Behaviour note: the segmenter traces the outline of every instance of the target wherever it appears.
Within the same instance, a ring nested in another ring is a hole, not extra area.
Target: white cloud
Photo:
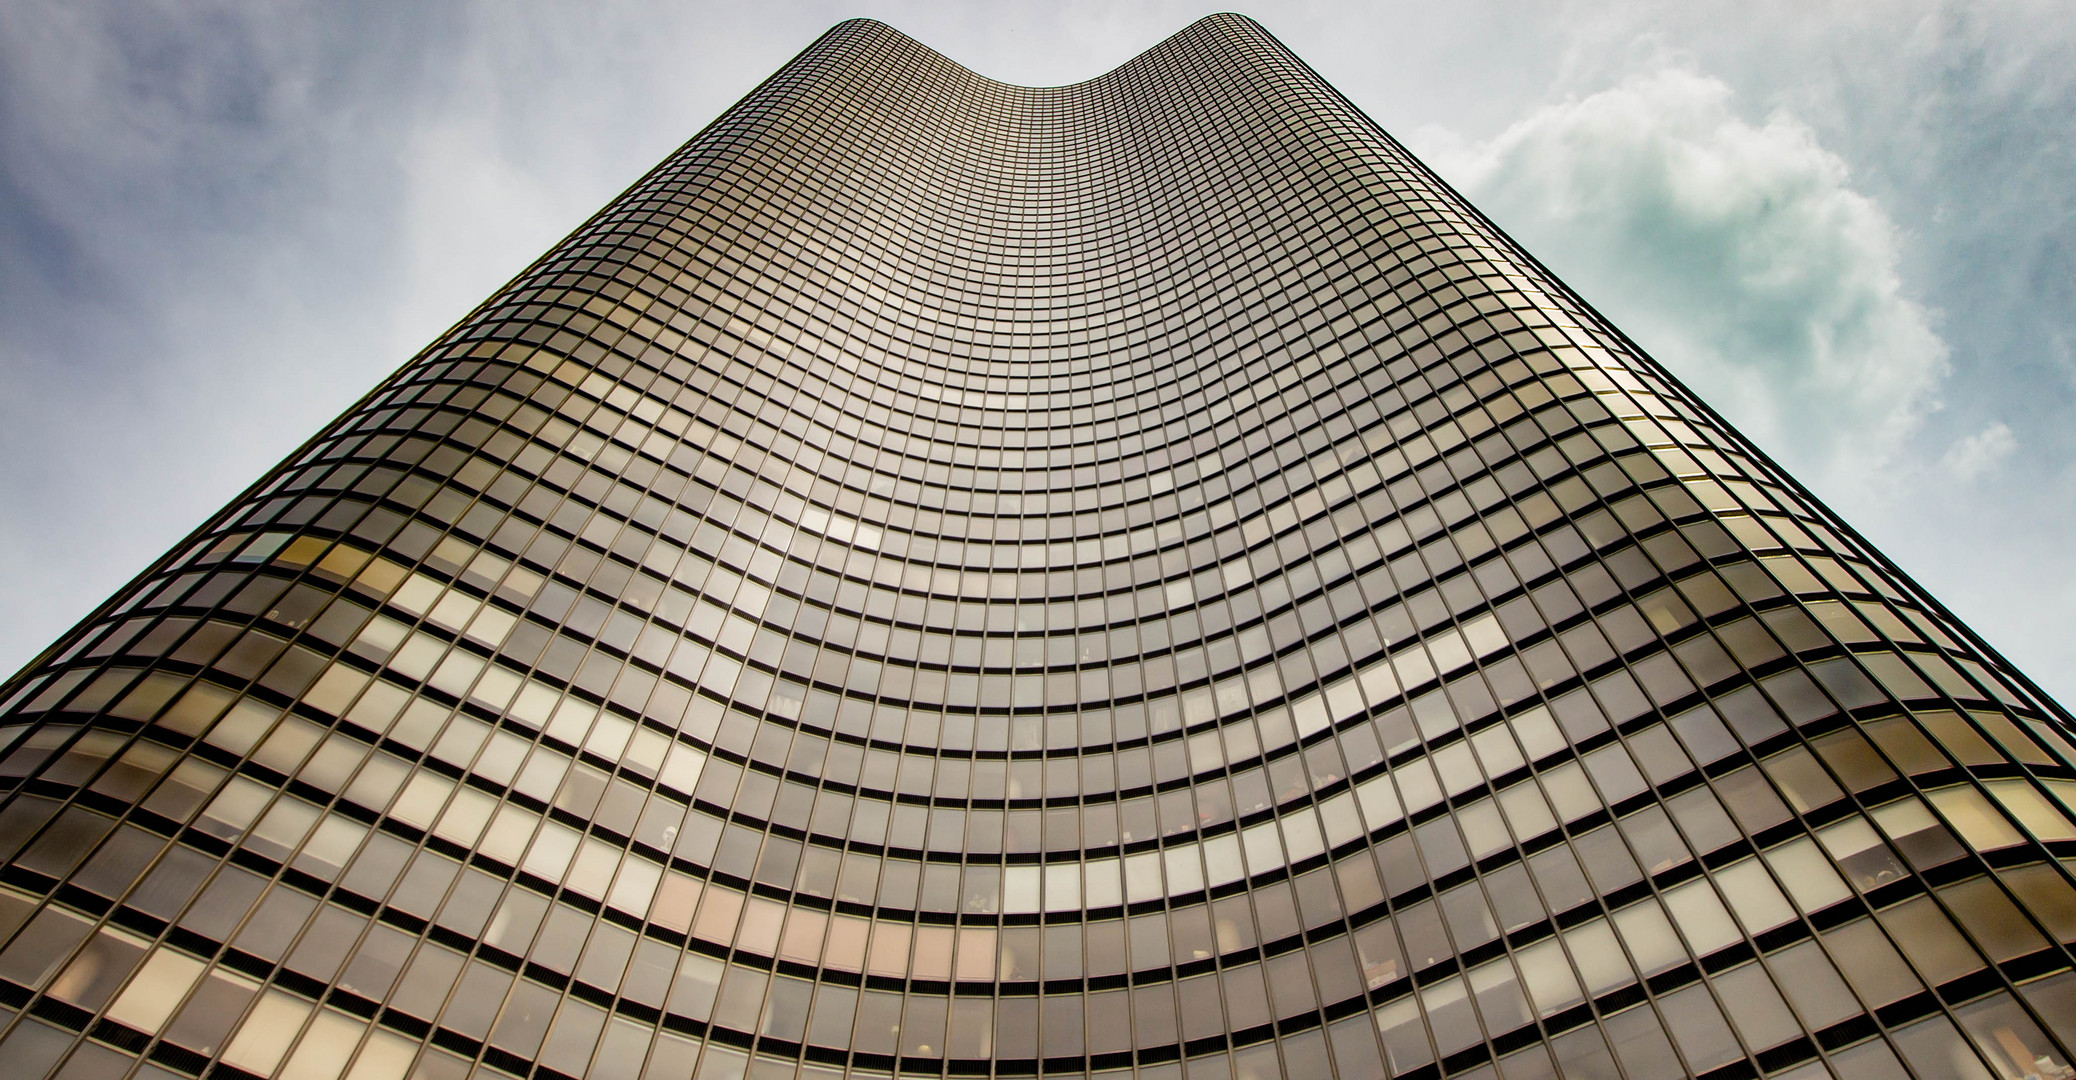
[[[1949,352],[1926,310],[1905,295],[1897,269],[1899,230],[1878,204],[1852,189],[1844,161],[1820,145],[1812,129],[1783,111],[1755,125],[1737,116],[1725,83],[1687,70],[1664,68],[1629,78],[1609,90],[1539,109],[1485,143],[1472,145],[1429,128],[1420,140],[1439,170],[1622,328],[1769,451],[1839,502],[1863,504],[1882,493],[1882,476],[1926,414],[1937,408]]]
[[[2017,448],[2017,441],[2012,429],[1998,420],[1975,433],[1956,440],[1939,461],[1941,468],[1953,478],[1965,483],[1981,479],[2000,466]]]

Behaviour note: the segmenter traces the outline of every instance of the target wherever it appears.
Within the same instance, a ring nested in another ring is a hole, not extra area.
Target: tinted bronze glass
[[[0,1070],[13,1077],[663,1078],[1089,1075],[1112,1077],[2067,1077],[2076,1023],[2076,778],[2068,717],[1253,22],[1211,16],[1098,80],[1039,90],[987,81],[876,22],[841,23],[0,688]]]

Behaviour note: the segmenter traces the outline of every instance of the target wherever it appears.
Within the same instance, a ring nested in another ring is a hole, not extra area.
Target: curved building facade
[[[376,1080],[1097,1075],[1172,1080],[1263,1078],[2067,1077],[2076,1028],[2076,773],[2068,717],[1254,23],[1215,15],[1098,80],[1042,90],[987,81],[876,22],[842,23],[356,405],[0,689],[0,1072],[12,1078]]]

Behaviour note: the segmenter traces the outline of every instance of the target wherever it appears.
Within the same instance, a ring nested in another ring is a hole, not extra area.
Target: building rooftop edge
[[[1013,83],[986,75],[962,63],[907,32],[883,20],[867,16],[844,19],[832,25],[826,35],[847,26],[872,26],[897,35],[978,79],[1010,89],[1032,91],[1066,90],[1111,80],[1176,39],[1211,24],[1241,26],[1272,40],[1274,36],[1254,18],[1235,11],[1218,11],[1199,17],[1126,60],[1103,72],[1088,78],[1065,83],[1036,85]]]

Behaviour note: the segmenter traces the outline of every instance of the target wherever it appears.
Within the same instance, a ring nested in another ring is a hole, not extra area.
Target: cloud
[[[2011,428],[2001,421],[1993,422],[1981,430],[1955,441],[1940,460],[1940,466],[1950,476],[1965,483],[1979,480],[2000,466],[2017,448],[2017,440]]]
[[[1928,312],[1906,295],[1898,271],[1899,229],[1878,204],[1853,189],[1845,163],[1793,116],[1779,110],[1757,125],[1738,117],[1723,81],[1667,66],[1628,78],[1609,90],[1538,109],[1487,142],[1471,144],[1430,129],[1417,138],[1445,176],[1755,441],[1835,500],[1850,504],[1881,495],[1891,465],[1939,399],[1949,353]]]

